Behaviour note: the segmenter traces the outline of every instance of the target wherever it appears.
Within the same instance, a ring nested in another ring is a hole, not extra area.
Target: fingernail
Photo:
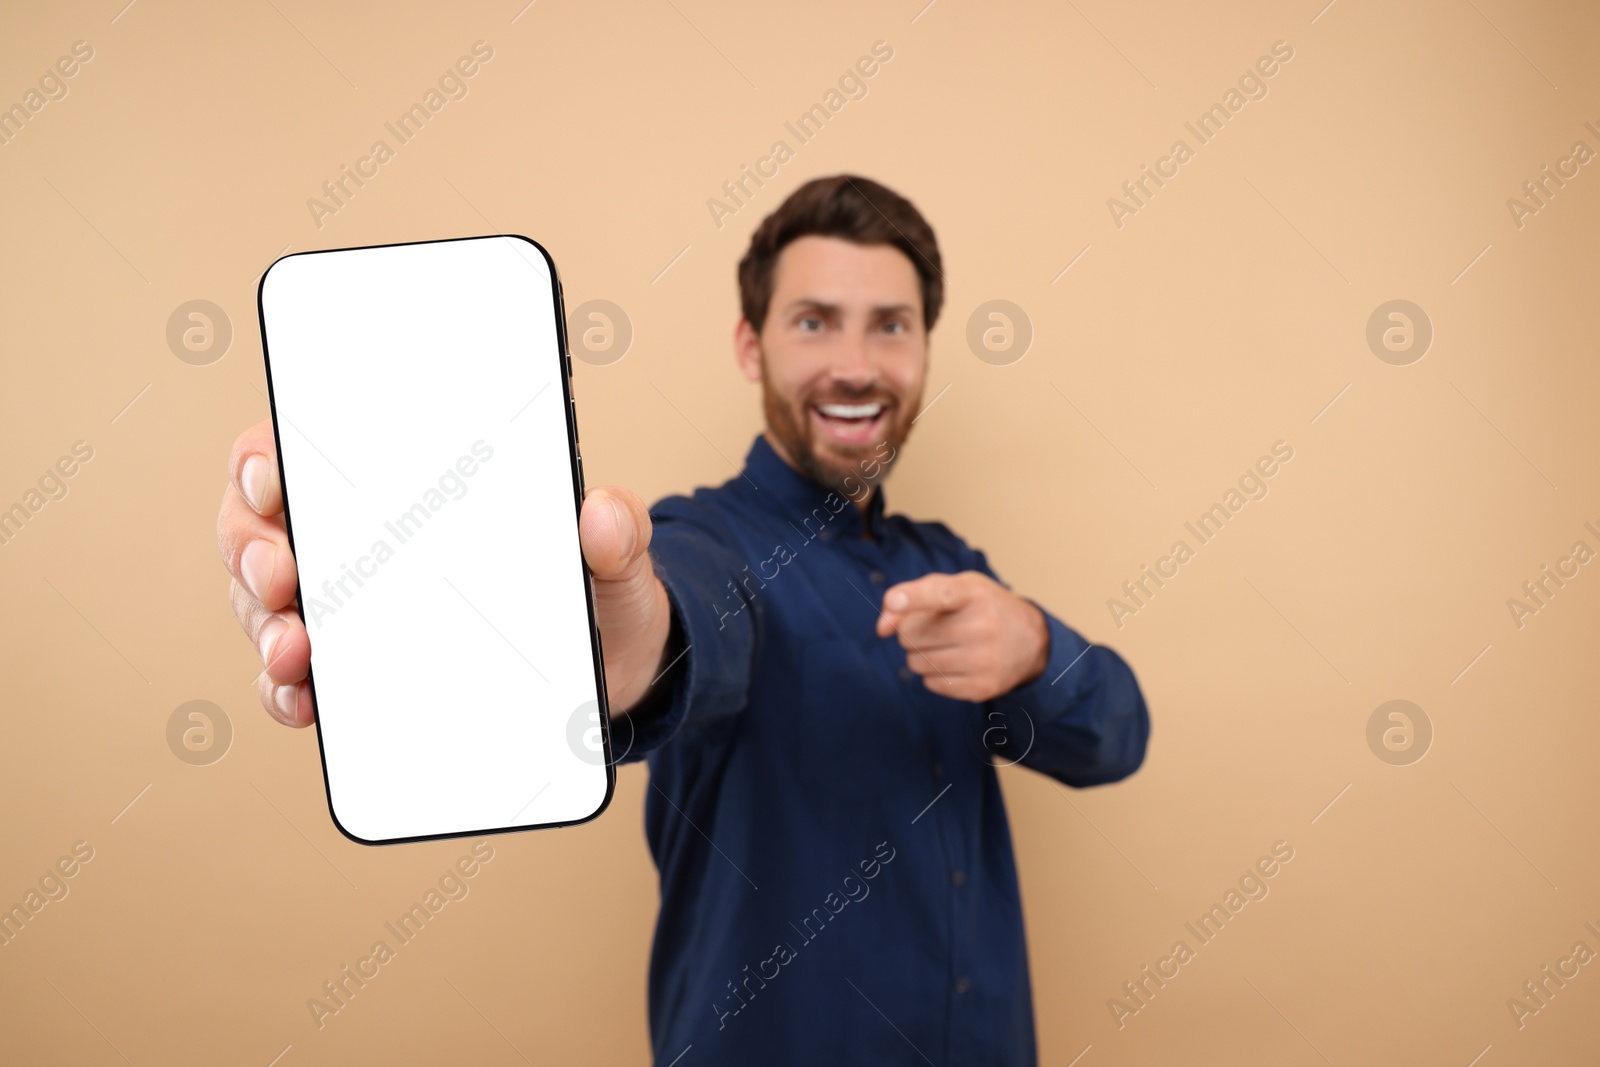
[[[263,539],[257,539],[249,543],[242,552],[240,562],[241,575],[246,585],[258,600],[265,601],[264,593],[269,587],[276,561],[276,550],[273,544]]]
[[[274,615],[265,622],[258,633],[258,645],[264,666],[270,668],[276,644],[279,639],[288,628],[288,624],[282,617]]]
[[[298,697],[296,684],[278,687],[274,695],[274,702],[281,718],[286,723],[294,723],[296,720]]]
[[[892,592],[885,598],[885,607],[892,611],[899,611],[905,609],[907,602],[907,596],[902,592]]]
[[[241,488],[246,498],[253,508],[260,512],[263,504],[267,474],[267,465],[264,455],[252,454],[243,463],[240,475]]]

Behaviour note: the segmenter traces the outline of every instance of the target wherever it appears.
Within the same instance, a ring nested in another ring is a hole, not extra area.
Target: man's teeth
[[[883,404],[848,405],[842,404],[824,404],[818,406],[820,411],[829,417],[847,419],[875,418],[883,409]]]

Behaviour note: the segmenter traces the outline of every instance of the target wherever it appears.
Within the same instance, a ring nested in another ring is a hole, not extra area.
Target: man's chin
[[[837,473],[839,477],[855,472],[862,461],[873,455],[880,447],[880,441],[846,445],[833,442],[811,443],[808,451],[816,465]]]
[[[898,450],[886,436],[882,439],[855,444],[845,444],[833,442],[808,442],[803,456],[808,475],[815,481],[854,499],[859,498],[864,486],[881,481]]]

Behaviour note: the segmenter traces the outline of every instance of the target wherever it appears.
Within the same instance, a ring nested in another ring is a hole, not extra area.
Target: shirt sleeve
[[[1046,667],[1037,678],[985,703],[984,744],[1002,760],[1021,764],[1076,788],[1119,781],[1134,773],[1143,762],[1150,731],[1148,708],[1131,667],[1111,648],[1090,643],[1031,598],[1025,598],[1043,613],[1050,638]],[[966,548],[970,569],[978,570],[1010,589],[991,568],[982,550]]]
[[[669,657],[676,655],[656,681],[654,689],[612,727],[613,760],[619,764],[641,760],[679,734],[689,734],[741,711],[746,705],[760,629],[761,604],[740,594],[744,567],[716,523],[686,497],[668,497],[650,509],[653,529],[649,552],[654,570],[666,589],[671,610],[673,635],[668,639]]]

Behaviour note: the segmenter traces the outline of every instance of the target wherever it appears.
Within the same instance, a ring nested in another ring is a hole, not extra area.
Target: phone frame
[[[502,233],[311,250],[280,256],[264,270],[258,283],[256,304],[283,509],[284,527],[292,553],[296,550],[284,458],[262,296],[267,277],[278,264],[289,258],[363,250],[503,238],[521,241],[537,250],[547,265],[551,276],[557,338],[558,379],[561,383],[574,501],[574,523],[580,519],[585,490],[572,384],[572,366],[564,304],[564,290],[554,259],[540,243],[520,234]],[[314,704],[313,721],[317,734],[325,797],[332,822],[347,839],[362,845],[379,846],[576,826],[594,820],[607,810],[615,794],[616,777],[602,643],[596,615],[592,574],[579,550],[579,563],[582,568],[607,788],[597,809],[583,818],[561,822],[503,826],[374,840],[364,839],[350,832],[340,821],[334,808],[314,678],[314,662],[308,666],[307,683]],[[298,570],[294,607],[305,618]]]

